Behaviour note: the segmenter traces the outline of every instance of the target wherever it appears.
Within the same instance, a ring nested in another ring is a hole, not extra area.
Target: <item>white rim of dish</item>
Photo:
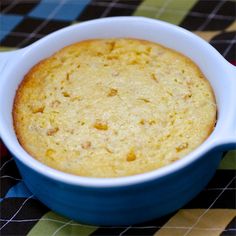
[[[3,121],[0,116],[0,134],[3,141],[6,145],[10,151],[15,157],[17,159],[29,168],[37,172],[42,175],[63,183],[87,187],[93,187],[97,188],[106,187],[122,187],[130,185],[142,184],[142,183],[164,177],[180,170],[189,165],[200,158],[209,151],[221,143],[216,137],[216,132],[213,131],[211,135],[198,147],[190,153],[181,159],[173,163],[156,170],[151,171],[135,175],[122,177],[109,178],[105,178],[83,177],[74,175],[57,170],[43,164],[35,159],[31,156],[17,143],[13,139],[7,131],[5,126],[3,125]],[[225,62],[221,55],[211,46],[206,42],[202,39],[190,32],[178,26],[173,25],[168,23],[157,20],[147,18],[143,17],[111,17],[109,18],[93,20],[86,22],[78,24],[80,25],[85,24],[89,24],[95,21],[106,21],[110,19],[117,19],[119,18],[125,20],[125,19],[129,20],[131,18],[137,20],[148,21],[153,23],[158,22],[162,24],[189,35],[197,41],[202,44],[206,47],[208,47],[217,58]],[[53,33],[47,36],[24,49],[22,49],[27,51],[30,50],[31,46],[35,46],[49,39],[52,35],[64,32],[78,27],[77,25],[73,25],[60,30]]]

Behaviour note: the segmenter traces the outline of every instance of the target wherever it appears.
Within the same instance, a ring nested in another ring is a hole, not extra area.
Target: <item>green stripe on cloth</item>
[[[145,0],[137,9],[134,13],[133,15],[138,16],[144,16],[158,19],[172,23],[178,25],[184,18],[188,13],[189,11],[197,1],[198,0],[177,0],[179,1],[173,0]]]
[[[220,169],[231,169],[236,170],[236,150],[232,151],[229,151],[225,156],[221,162],[219,168]]]
[[[31,236],[52,235],[58,235],[56,236],[65,235],[69,235],[67,236],[73,235],[88,236],[98,228],[94,226],[84,225],[83,225],[58,215],[50,211],[41,218],[38,222],[31,230],[27,235],[27,236]]]
[[[18,48],[10,47],[4,47],[0,46],[0,51],[4,52],[5,51],[10,51],[15,50]]]

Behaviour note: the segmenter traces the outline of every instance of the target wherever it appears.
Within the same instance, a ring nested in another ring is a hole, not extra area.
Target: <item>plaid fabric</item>
[[[0,141],[0,229],[1,235],[131,235],[230,235],[236,235],[236,150],[225,153],[220,166],[211,182],[198,196],[178,211],[153,221],[127,227],[110,227],[88,226],[72,221],[54,213],[38,201],[26,187],[22,181],[14,162],[4,145]],[[192,31],[202,37],[215,47],[227,60],[236,65],[236,1],[214,0],[86,0],[0,0],[0,51],[24,47],[52,32],[66,26],[86,20],[111,16],[131,15],[152,17],[173,23]]]

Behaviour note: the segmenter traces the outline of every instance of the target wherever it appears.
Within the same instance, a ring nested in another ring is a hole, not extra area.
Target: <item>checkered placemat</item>
[[[225,153],[220,166],[211,182],[198,196],[178,211],[153,221],[127,227],[104,227],[83,225],[56,214],[40,203],[25,186],[10,154],[0,141],[0,235],[106,235],[187,235],[236,235],[236,150]],[[52,32],[66,26],[87,20],[111,16],[124,16],[128,15],[143,16],[160,19],[183,27],[199,35],[215,47],[227,60],[236,65],[236,1],[217,0],[40,0],[0,0],[0,50],[4,51],[24,47]]]

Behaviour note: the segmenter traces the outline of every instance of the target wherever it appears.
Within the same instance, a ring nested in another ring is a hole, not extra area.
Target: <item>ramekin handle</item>
[[[229,70],[231,70],[232,77],[231,78],[227,78],[231,81],[231,84],[235,90],[233,102],[234,106],[232,107],[233,111],[232,121],[227,131],[217,140],[216,141],[216,146],[220,149],[225,151],[227,150],[231,150],[236,149],[236,66],[234,66],[231,64],[229,64]]]
[[[231,67],[233,72],[232,75],[233,73],[233,77],[232,79],[233,83],[233,87],[235,91],[235,98],[233,102],[234,102],[234,106],[233,108],[235,112],[234,113],[233,122],[234,126],[233,124],[232,135],[232,140],[231,142],[234,149],[236,149],[236,66],[232,65]]]
[[[11,61],[12,60],[23,50],[21,49],[12,51],[5,52],[1,52],[0,55],[0,73],[4,72],[3,71]]]

